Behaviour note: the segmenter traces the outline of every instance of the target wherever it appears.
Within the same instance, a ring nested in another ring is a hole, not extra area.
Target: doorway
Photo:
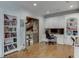
[[[25,25],[26,29],[25,27],[26,32],[25,35],[26,35],[25,37],[26,41],[25,39],[26,46],[28,46],[32,45],[36,43],[39,43],[39,20],[31,17],[26,17],[26,21]]]

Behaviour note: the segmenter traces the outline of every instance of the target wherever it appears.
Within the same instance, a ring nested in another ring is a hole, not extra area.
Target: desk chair
[[[47,32],[49,31],[47,31],[45,32],[47,40],[46,38],[46,40],[49,44],[52,43],[56,43],[57,39],[57,37],[53,35],[49,36],[51,35]]]

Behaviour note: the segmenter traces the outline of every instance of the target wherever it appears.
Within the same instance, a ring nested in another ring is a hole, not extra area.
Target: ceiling
[[[17,10],[26,10],[37,16],[41,16],[51,13],[49,14],[54,13],[65,11],[76,9],[78,9],[79,7],[79,3],[78,5],[79,2],[77,1],[6,1],[8,2],[4,1],[6,2],[1,1],[0,3],[0,7],[3,8],[8,8],[12,10],[16,9]],[[38,4],[36,5],[38,6],[33,6],[34,3]],[[69,7],[72,5],[74,7]]]

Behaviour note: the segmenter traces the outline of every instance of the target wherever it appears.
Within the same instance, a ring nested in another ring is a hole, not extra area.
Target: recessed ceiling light
[[[34,3],[33,6],[37,6],[37,3]]]
[[[70,5],[71,8],[73,8],[73,5]]]
[[[70,1],[65,1],[66,3],[70,3]]]
[[[51,11],[46,11],[46,14],[49,14],[50,12]]]

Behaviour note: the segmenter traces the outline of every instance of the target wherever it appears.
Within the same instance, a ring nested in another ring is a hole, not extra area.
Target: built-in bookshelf
[[[67,20],[66,27],[66,31],[67,35],[78,35],[78,19],[76,18],[70,17],[72,18],[68,18]]]
[[[10,15],[4,14],[4,52],[6,53],[12,50],[17,48],[17,34],[16,27],[17,23],[16,16],[12,16]]]

